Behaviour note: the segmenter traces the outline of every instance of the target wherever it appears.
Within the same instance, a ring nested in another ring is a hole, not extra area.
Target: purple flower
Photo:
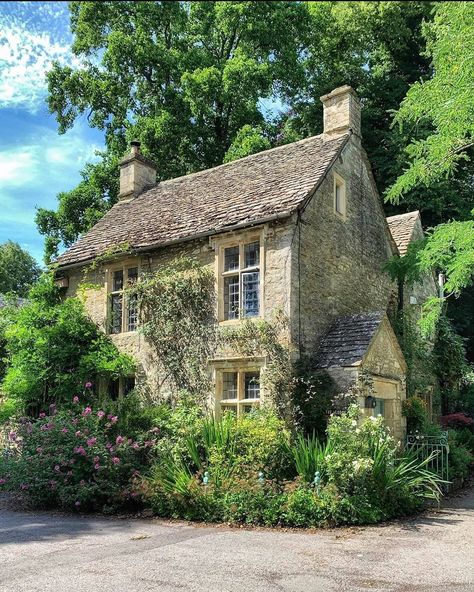
[[[112,462],[116,465],[120,464],[120,459],[117,457],[113,457],[112,460]]]
[[[54,468],[54,469],[56,472],[60,472],[60,466],[58,465],[57,464]]]
[[[46,414],[43,412],[42,411],[39,415],[39,418],[42,419],[46,417]]]
[[[92,413],[92,411],[91,406],[90,408],[89,406],[85,408],[82,413],[83,416],[86,416]]]
[[[138,450],[140,448],[140,444],[138,442],[134,442],[132,445],[132,447],[136,450]]]
[[[108,442],[107,444],[106,442],[106,448],[108,449],[112,449],[113,445],[112,444]]]
[[[69,430],[68,429],[64,427],[64,428],[61,429],[61,432],[65,434],[66,432],[67,434]]]
[[[7,481],[5,478],[0,478],[0,485],[5,484]]]
[[[87,445],[90,447],[96,444],[97,440],[97,438],[93,437],[88,439],[87,440]]]
[[[95,463],[96,463],[100,461],[100,459],[97,455],[96,458],[95,456],[93,460],[94,462]]]
[[[77,403],[75,404],[79,403],[79,398],[78,396],[74,396],[73,399],[73,403]]]
[[[41,447],[37,447],[36,450],[37,453],[40,454],[43,452],[43,448]]]
[[[125,438],[120,435],[118,435],[116,439],[116,445],[120,445],[121,444],[125,441]]]
[[[24,483],[20,484],[20,490],[25,490],[29,489],[29,484]]]
[[[89,382],[89,381],[85,383],[85,388],[87,389],[91,389],[92,387],[92,382]]]
[[[81,455],[86,456],[86,452],[83,446],[79,446],[79,447],[74,448],[74,452]]]
[[[78,430],[75,432],[75,436],[81,436],[81,432],[82,431]]]
[[[100,464],[98,463],[97,462],[94,466],[94,467],[96,470],[100,469]]]
[[[97,415],[99,419],[101,419],[105,416],[105,412],[101,410],[97,412]]]
[[[76,501],[75,504],[76,507],[80,507],[81,504],[80,501]]]

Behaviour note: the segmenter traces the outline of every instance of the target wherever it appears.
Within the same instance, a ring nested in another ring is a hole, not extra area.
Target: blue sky
[[[75,64],[75,59],[70,50],[71,40],[67,2],[0,2],[0,243],[10,239],[16,241],[40,261],[43,250],[43,237],[38,233],[34,221],[36,207],[56,208],[56,193],[73,188],[80,179],[80,171],[85,163],[94,159],[95,151],[103,146],[102,133],[89,128],[84,120],[78,121],[74,128],[62,136],[57,133],[57,126],[54,116],[49,113],[45,100],[47,95],[45,75],[53,59],[64,63]]]

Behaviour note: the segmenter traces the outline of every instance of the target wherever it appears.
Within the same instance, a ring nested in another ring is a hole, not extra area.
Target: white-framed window
[[[219,321],[225,321],[237,320],[242,317],[249,318],[261,316],[261,273],[262,243],[260,235],[243,240],[237,240],[232,243],[228,242],[220,246],[219,267]]]
[[[344,179],[340,176],[334,172],[334,211],[345,219],[346,213],[346,185]]]
[[[239,367],[227,367],[216,370],[216,411],[220,415],[226,412],[231,412],[239,416],[251,411],[259,406],[261,399],[260,368],[246,365]]]
[[[138,311],[137,300],[135,296],[126,295],[124,291],[126,287],[133,285],[138,279],[138,266],[131,266],[110,270],[108,304],[108,333],[113,334],[134,331],[138,328]]]

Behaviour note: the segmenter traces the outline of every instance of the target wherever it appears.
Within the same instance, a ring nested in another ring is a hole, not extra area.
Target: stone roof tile
[[[154,187],[133,199],[120,201],[112,207],[96,225],[58,258],[59,265],[76,264],[91,260],[113,246],[128,243],[132,251],[161,246],[198,236],[209,235],[234,227],[241,227],[273,218],[288,216],[304,203],[306,199],[320,182],[344,146],[349,136],[345,135],[326,141],[320,135],[269,150],[220,166],[159,183]]]
[[[375,312],[339,317],[321,340],[315,359],[315,366],[320,369],[332,367],[346,367],[357,365],[367,352],[374,337],[385,315],[384,311]]]
[[[387,217],[389,228],[401,256],[405,255],[412,238],[415,225],[420,216],[418,209],[417,211],[410,212],[403,214]]]

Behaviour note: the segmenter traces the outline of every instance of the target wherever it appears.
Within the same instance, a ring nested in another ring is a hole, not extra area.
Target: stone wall
[[[292,331],[295,342],[301,344],[302,351],[312,354],[320,338],[338,316],[387,309],[391,295],[396,287],[384,270],[384,266],[392,255],[390,236],[385,217],[365,154],[357,138],[353,136],[309,203],[300,220],[297,236],[299,243],[293,254],[292,311],[293,324]],[[342,216],[334,211],[334,171],[346,182],[346,215]]]

